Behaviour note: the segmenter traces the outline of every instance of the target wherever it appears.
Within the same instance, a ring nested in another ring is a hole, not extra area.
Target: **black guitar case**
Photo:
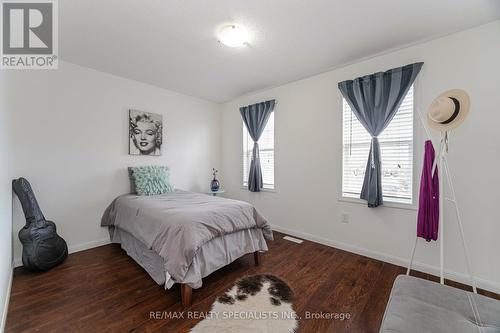
[[[30,270],[39,271],[45,271],[63,262],[66,258],[68,254],[67,243],[56,232],[56,226],[54,222],[46,220],[38,204],[32,189],[28,181],[24,178],[20,178],[12,181],[13,189],[21,203],[26,220],[26,224],[19,232],[19,238],[23,246],[22,261],[24,266]]]

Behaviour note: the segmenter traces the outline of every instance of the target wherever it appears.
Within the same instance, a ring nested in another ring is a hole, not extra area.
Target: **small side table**
[[[221,189],[217,191],[208,191],[207,194],[212,194],[213,196],[217,196],[219,194],[223,194],[225,191]]]

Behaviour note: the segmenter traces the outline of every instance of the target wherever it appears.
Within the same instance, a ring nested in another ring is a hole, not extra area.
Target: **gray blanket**
[[[129,194],[120,196],[114,200],[106,210],[101,221],[101,226],[114,226],[128,232],[162,257],[165,262],[165,270],[178,282],[182,281],[192,263],[198,249],[204,244],[217,237],[242,230],[253,228],[261,229],[265,238],[269,240],[273,239],[271,228],[267,222],[252,205],[245,202],[216,197],[202,194],[176,190],[175,192],[154,196],[140,196]]]

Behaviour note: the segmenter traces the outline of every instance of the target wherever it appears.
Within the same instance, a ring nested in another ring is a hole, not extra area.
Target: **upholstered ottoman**
[[[395,280],[388,304],[386,308],[380,332],[402,332],[406,333],[417,332],[448,332],[452,333],[465,332],[485,333],[500,332],[500,301],[437,283],[405,275],[400,275]]]

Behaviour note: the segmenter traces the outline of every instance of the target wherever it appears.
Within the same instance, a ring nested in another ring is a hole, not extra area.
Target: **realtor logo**
[[[1,4],[1,16],[2,20],[1,29],[1,56],[0,69],[56,69],[58,65],[57,24],[57,2],[51,0],[39,1],[35,0],[27,1],[8,1],[4,0]]]

